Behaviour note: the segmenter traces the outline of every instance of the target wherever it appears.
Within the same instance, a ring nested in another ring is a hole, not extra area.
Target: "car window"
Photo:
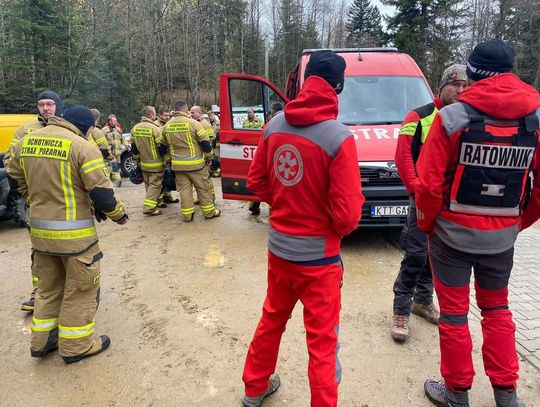
[[[339,106],[338,121],[344,124],[351,125],[374,124],[394,124],[401,123],[407,113],[411,110],[431,102],[432,97],[424,80],[419,77],[379,76],[347,76],[345,80],[344,88],[339,97]]]

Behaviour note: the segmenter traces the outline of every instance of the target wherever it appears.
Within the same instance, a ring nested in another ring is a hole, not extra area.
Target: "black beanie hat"
[[[38,101],[45,99],[49,99],[54,101],[56,104],[55,116],[62,117],[63,109],[63,105],[62,101],[60,97],[56,92],[49,90],[48,90],[39,94],[37,98]]]
[[[66,110],[63,116],[64,119],[69,122],[75,126],[85,135],[87,134],[89,128],[95,125],[95,120],[93,115],[91,111],[87,107],[79,105],[74,105]]]
[[[466,72],[468,77],[475,81],[495,76],[501,73],[509,72],[512,70],[515,57],[515,53],[513,48],[505,42],[499,39],[491,39],[491,40],[478,44],[473,50],[468,59]]]
[[[342,92],[344,84],[344,73],[346,66],[344,58],[332,51],[328,50],[322,50],[312,53],[309,61],[306,67],[304,78],[305,79],[313,75],[319,76],[326,80],[336,91],[337,95]]]

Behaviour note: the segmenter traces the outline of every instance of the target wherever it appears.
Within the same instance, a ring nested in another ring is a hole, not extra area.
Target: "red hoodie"
[[[416,167],[419,177],[419,183],[416,190],[416,200],[418,211],[418,224],[421,229],[428,232],[433,230],[448,245],[465,252],[491,254],[505,251],[511,248],[520,229],[528,227],[540,217],[540,147],[537,148],[532,163],[534,182],[530,199],[521,216],[509,217],[468,214],[449,211],[449,201],[450,189],[456,168],[461,135],[469,124],[469,118],[461,102],[443,108],[436,117],[430,131]],[[526,84],[513,74],[507,73],[476,82],[462,93],[459,100],[466,103],[494,120],[518,120],[530,114],[540,115],[540,96],[534,88]],[[516,133],[517,125],[509,130],[501,130],[501,135]],[[540,139],[540,132],[535,133]]]
[[[338,100],[334,89],[322,78],[312,75],[305,82],[297,98],[286,105],[283,114],[276,115],[265,127],[249,171],[247,185],[250,190],[272,207],[269,234],[269,250],[277,256],[292,261],[310,261],[338,255],[340,251],[340,239],[357,228],[361,213],[361,209],[364,199],[361,192],[360,177],[356,148],[353,136],[347,128],[336,121],[338,110]]]

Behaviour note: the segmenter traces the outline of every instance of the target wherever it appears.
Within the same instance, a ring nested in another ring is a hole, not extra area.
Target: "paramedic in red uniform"
[[[482,350],[484,368],[493,388],[497,407],[517,407],[525,405],[517,398],[518,362],[515,344],[515,327],[508,305],[508,284],[513,262],[514,243],[519,232],[534,223],[540,217],[540,150],[537,146],[539,138],[540,98],[538,92],[511,73],[515,56],[514,50],[502,40],[495,39],[476,45],[467,62],[467,75],[472,83],[460,96],[459,102],[443,108],[436,117],[417,165],[419,184],[416,190],[418,225],[424,231],[430,233],[429,252],[436,292],[439,300],[441,316],[439,325],[442,381],[426,380],[424,387],[427,397],[437,406],[469,406],[468,395],[475,373],[471,356],[472,346],[467,317],[469,310],[469,279],[474,270],[476,300],[482,316],[483,345]]]
[[[428,236],[417,227],[416,208],[414,199],[416,186],[418,182],[415,166],[428,133],[437,112],[443,107],[456,102],[460,94],[467,87],[466,65],[454,64],[446,69],[443,73],[439,88],[439,95],[430,103],[410,111],[405,118],[400,129],[395,159],[399,174],[410,195],[409,212],[407,218],[405,253],[401,266],[393,287],[394,297],[391,336],[395,341],[404,342],[409,338],[409,318],[411,312],[424,318],[437,326],[440,314],[433,303],[433,282],[428,260]]]
[[[248,188],[272,207],[269,226],[268,287],[261,318],[248,351],[243,374],[246,392],[242,402],[245,407],[261,406],[264,398],[279,388],[279,377],[274,374],[282,334],[297,301],[302,301],[309,357],[308,373],[311,391],[311,406],[337,406],[338,390],[341,374],[338,356],[339,315],[341,304],[340,288],[343,271],[340,255],[340,240],[358,227],[363,202],[355,141],[349,130],[336,121],[338,110],[338,94],[343,89],[344,81],[345,60],[332,51],[319,51],[312,54],[305,73],[305,81],[297,98],[285,106],[284,113],[273,118],[264,129],[248,175]]]

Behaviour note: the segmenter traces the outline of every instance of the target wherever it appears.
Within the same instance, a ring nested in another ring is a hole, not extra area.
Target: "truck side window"
[[[237,129],[261,129],[265,122],[265,118],[263,104],[263,96],[262,87],[260,82],[244,79],[231,79],[229,85],[231,108],[232,128]]]

